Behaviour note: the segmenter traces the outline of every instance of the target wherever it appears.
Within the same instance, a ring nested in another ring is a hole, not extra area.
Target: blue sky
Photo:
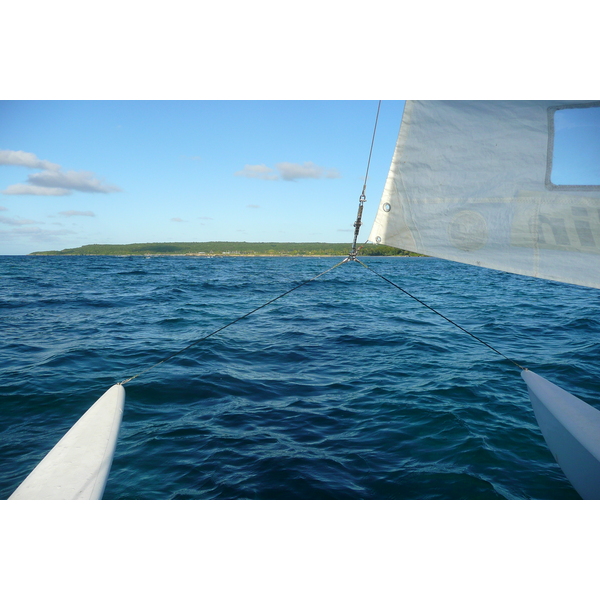
[[[0,101],[0,254],[24,254],[40,250],[54,250],[96,243],[115,244],[141,242],[200,241],[236,241],[351,242],[358,199],[362,189],[378,102],[350,100],[296,101],[217,101],[14,101]],[[552,180],[559,184],[600,184],[600,108],[581,110],[558,111],[556,118],[555,159]],[[382,101],[367,188],[367,200],[359,242],[366,240],[384,185],[401,120],[404,101]]]
[[[22,254],[39,250],[60,249],[95,243],[122,243],[167,241],[296,241],[351,242],[355,216],[363,184],[378,101],[4,101],[0,102],[0,254]],[[366,239],[386,178],[402,116],[403,101],[383,101],[369,175],[362,236]]]

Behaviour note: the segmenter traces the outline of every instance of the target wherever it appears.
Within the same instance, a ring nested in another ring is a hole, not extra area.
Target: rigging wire
[[[507,360],[515,365],[522,370],[527,370],[527,369],[505,355],[486,342],[481,339],[441,313],[413,295],[372,268],[358,259],[359,258],[354,258],[354,260],[405,294],[447,321],[451,324],[459,329]]]
[[[381,104],[381,99],[378,104],[374,127],[372,137],[369,155],[367,165],[363,188],[361,196],[364,196],[366,191],[367,182],[370,165],[375,138],[377,127],[380,110]]]
[[[195,340],[185,347],[154,364],[131,377],[119,382],[120,385],[124,385],[135,379],[143,374],[175,357],[203,341],[204,341],[234,324],[251,315],[305,285],[315,280],[336,268],[345,262],[344,260],[327,269],[321,273],[293,287],[287,291],[268,301],[256,308],[215,330],[201,338]]]
[[[362,222],[362,215],[364,203],[366,202],[366,189],[370,165],[374,144],[378,121],[381,104],[381,99],[378,104],[374,127],[372,137],[370,149],[365,176],[362,192],[359,198],[359,206],[356,220],[354,224],[354,236],[352,246],[347,260],[353,260],[356,258],[357,254],[356,244]]]

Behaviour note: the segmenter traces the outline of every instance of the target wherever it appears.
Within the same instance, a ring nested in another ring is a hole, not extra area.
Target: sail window
[[[383,206],[383,210],[386,212],[389,212],[391,209],[391,205],[389,203],[385,203]]]
[[[574,190],[578,189],[585,190],[600,189],[600,103],[595,102],[561,107],[556,107],[549,109],[549,134],[548,172],[546,178],[547,187],[554,189]]]

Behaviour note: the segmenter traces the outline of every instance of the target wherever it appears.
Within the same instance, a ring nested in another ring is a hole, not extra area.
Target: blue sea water
[[[575,499],[579,498],[553,459],[538,428],[519,369],[359,265],[348,262],[128,383],[123,424],[104,499]],[[109,386],[135,374],[339,262],[337,258],[275,258],[0,256],[0,403],[0,498],[7,498],[64,433]],[[600,408],[599,321],[600,291],[430,259],[366,257],[364,262],[522,365]]]

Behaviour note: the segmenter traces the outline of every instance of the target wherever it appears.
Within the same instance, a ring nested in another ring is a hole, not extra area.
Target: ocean
[[[518,368],[356,263],[346,263],[127,383],[123,424],[104,498],[113,500],[190,499],[331,499],[424,500],[579,499],[547,448],[537,424]],[[6,499],[67,430],[108,387],[138,373],[339,262],[338,257],[214,257],[2,256],[0,306],[0,498]],[[600,290],[534,279],[427,258],[366,258],[362,261],[512,359],[600,409]]]

